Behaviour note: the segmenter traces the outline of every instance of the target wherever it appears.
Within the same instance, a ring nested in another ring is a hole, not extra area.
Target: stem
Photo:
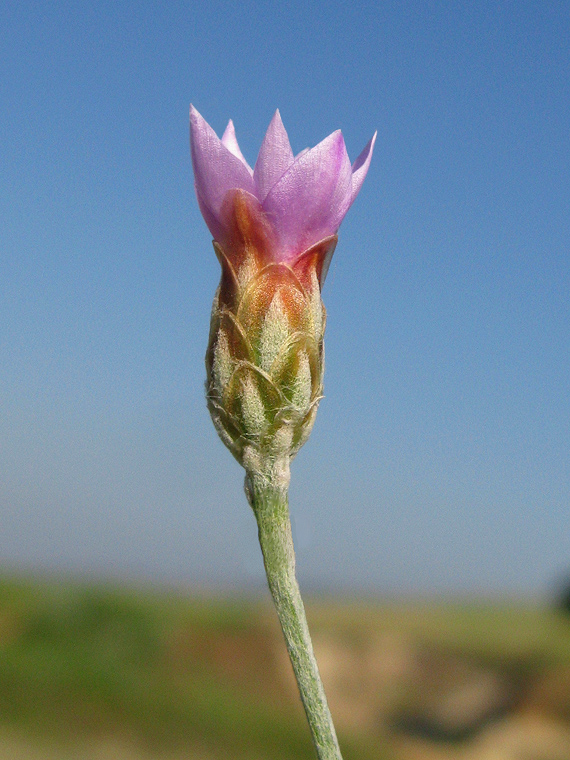
[[[246,478],[246,493],[256,516],[259,538],[269,587],[282,629],[316,750],[319,760],[343,760],[314,654],[303,603],[295,574],[295,558],[288,507],[288,491],[289,471],[288,462],[278,468],[272,467],[269,477],[250,472]]]

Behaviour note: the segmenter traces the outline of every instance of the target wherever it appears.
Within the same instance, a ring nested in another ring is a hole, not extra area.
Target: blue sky
[[[307,588],[390,593],[545,593],[570,566],[570,306],[570,12],[567,2],[210,2],[8,3],[2,6],[0,190],[0,565],[185,583],[206,588],[258,588],[264,581],[253,519],[242,492],[242,471],[217,439],[203,402],[204,354],[218,265],[194,198],[188,144],[188,109],[191,101],[220,134],[231,116],[245,157],[252,163],[272,114],[279,107],[295,153],[341,127],[353,160],[377,128],[376,154],[362,191],[344,223],[324,294],[328,311],[326,388],[313,435],[294,463],[291,497],[301,583]]]

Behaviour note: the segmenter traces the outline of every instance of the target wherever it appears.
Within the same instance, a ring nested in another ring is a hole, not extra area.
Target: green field
[[[185,758],[189,760],[276,760],[314,758],[310,739],[285,656],[285,651],[270,603],[239,599],[205,599],[179,593],[4,576],[0,581],[0,758],[19,760],[108,759]],[[336,722],[345,760],[376,760],[400,756],[393,740],[400,718],[421,713],[425,679],[433,670],[440,691],[444,669],[459,672],[455,663],[468,663],[468,678],[491,672],[525,690],[555,673],[558,692],[542,697],[558,722],[570,721],[570,655],[570,619],[555,611],[525,604],[352,602],[339,600],[308,603],[309,620]],[[414,668],[424,671],[416,680]]]

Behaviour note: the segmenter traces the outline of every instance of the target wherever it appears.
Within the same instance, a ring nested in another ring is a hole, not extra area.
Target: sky
[[[375,154],[363,189],[344,222],[323,295],[327,310],[325,394],[311,438],[293,463],[290,499],[301,587],[307,590],[381,595],[545,595],[570,569],[570,48],[570,7],[567,2],[486,1],[268,2],[32,2],[7,0],[0,8],[0,378],[0,568],[172,583],[224,593],[260,589],[264,578],[254,519],[242,492],[243,472],[215,435],[204,401],[204,355],[219,267],[194,195],[188,140],[188,112],[191,101],[220,135],[232,117],[244,156],[253,164],[269,121],[279,107],[295,154],[341,127],[352,161],[377,129]]]

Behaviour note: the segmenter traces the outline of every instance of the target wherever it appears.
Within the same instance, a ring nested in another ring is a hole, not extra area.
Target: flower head
[[[314,148],[294,156],[278,111],[271,121],[253,170],[247,163],[240,150],[231,120],[221,140],[192,106],[190,114],[192,158],[196,192],[202,214],[214,238],[214,247],[223,271],[212,312],[210,338],[206,359],[208,407],[220,437],[250,474],[269,464],[288,462],[309,436],[323,389],[325,312],[320,290],[337,241],[336,232],[359,191],[370,164],[375,135],[351,167],[341,131],[334,132]],[[279,471],[288,473],[288,465]]]
[[[266,133],[253,170],[247,163],[240,150],[231,119],[221,139],[192,105],[190,113],[191,150],[196,192],[201,211],[214,239],[224,248],[233,237],[232,230],[235,199],[238,195],[264,227],[269,248],[267,255],[275,262],[291,262],[316,243],[335,234],[362,185],[371,160],[376,134],[372,138],[352,166],[340,130],[334,132],[313,148],[294,156],[278,110],[275,114]]]

